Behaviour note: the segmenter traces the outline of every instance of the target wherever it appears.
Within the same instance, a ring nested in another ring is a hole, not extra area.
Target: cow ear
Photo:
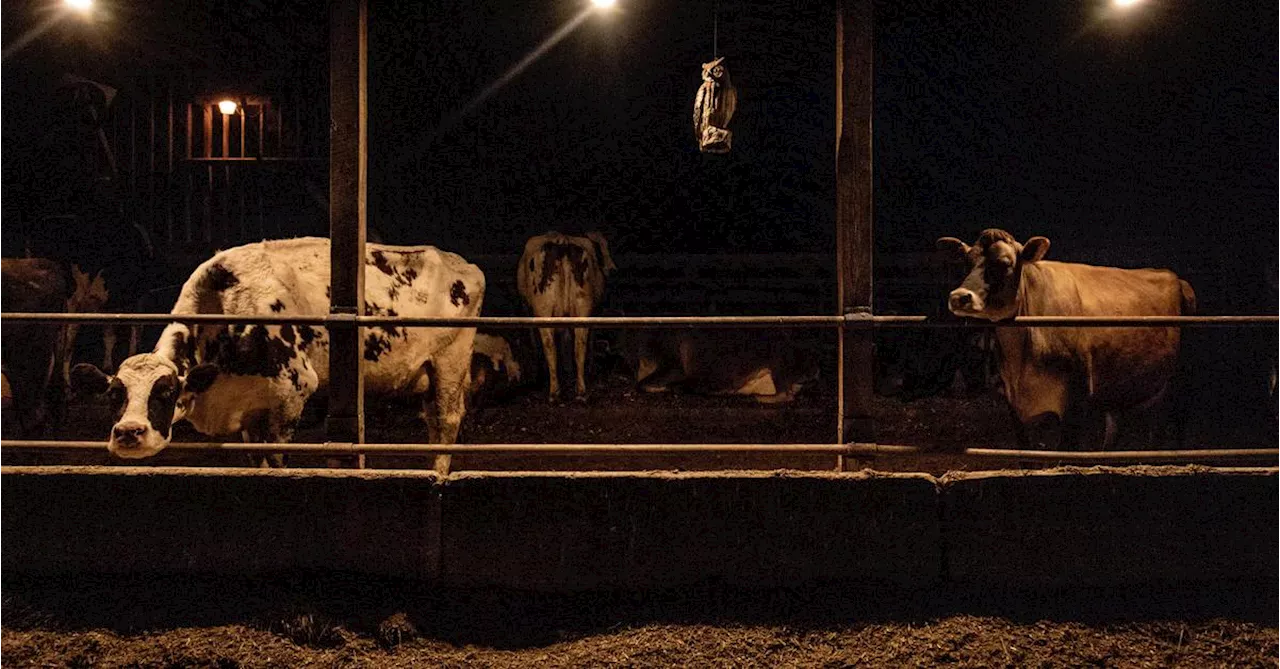
[[[939,238],[936,242],[935,245],[938,250],[950,252],[962,256],[967,254],[970,249],[969,245],[957,238],[948,236]]]
[[[1047,238],[1041,236],[1037,236],[1029,239],[1024,245],[1020,255],[1021,262],[1035,262],[1044,258],[1049,248],[1050,243]]]
[[[185,389],[190,392],[199,393],[206,391],[210,387],[216,379],[219,373],[218,366],[211,364],[206,363],[195,366],[188,374],[185,379]]]
[[[110,384],[111,378],[93,365],[88,363],[81,363],[74,366],[70,371],[70,385],[77,394],[84,395],[99,395],[106,391]]]

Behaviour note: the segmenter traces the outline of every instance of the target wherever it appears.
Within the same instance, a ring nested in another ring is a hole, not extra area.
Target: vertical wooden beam
[[[148,126],[148,139],[147,156],[148,164],[146,184],[147,212],[147,226],[153,235],[157,235],[159,226],[158,206],[155,186],[156,138],[156,115],[155,111],[157,86],[155,77],[151,75],[148,79],[147,100]]]
[[[258,105],[258,158],[265,157],[264,147],[265,145],[264,135],[265,127],[265,118],[268,108],[266,104]]]
[[[173,170],[174,164],[174,131],[175,127],[174,118],[173,88],[174,84],[172,79],[167,79],[166,84],[167,122],[167,156],[165,186],[165,203],[167,235],[170,244],[173,244],[174,230],[174,220],[173,216],[174,200],[173,196],[174,184]]]
[[[874,365],[873,354],[873,330],[870,326],[872,295],[873,212],[872,205],[872,77],[873,0],[837,0],[836,51],[836,135],[836,215],[840,313],[846,317],[846,325],[840,328],[839,421],[837,434],[839,443],[873,443],[875,438],[871,409]],[[851,464],[841,461],[842,469]]]
[[[212,122],[214,106],[210,104],[202,106],[203,138],[203,158],[212,158]]]
[[[231,116],[226,114],[222,114],[220,109],[219,114],[221,117],[221,157],[231,157],[230,148],[230,137],[231,133],[230,126]]]
[[[360,443],[364,440],[363,361],[359,347],[359,330],[353,319],[364,311],[364,253],[366,221],[367,145],[366,119],[367,67],[367,0],[330,0],[330,158],[329,177],[331,256],[331,316],[348,321],[337,320],[329,329],[331,343],[329,404],[326,428],[328,441]]]

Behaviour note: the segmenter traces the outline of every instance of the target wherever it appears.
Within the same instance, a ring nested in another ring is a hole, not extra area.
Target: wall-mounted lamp
[[[224,99],[216,103],[221,114],[228,116],[236,113],[239,105],[234,100],[228,99]]]

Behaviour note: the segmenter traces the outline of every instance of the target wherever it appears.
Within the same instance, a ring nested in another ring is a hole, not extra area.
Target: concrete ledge
[[[241,575],[297,569],[349,570],[398,577],[422,577],[435,562],[438,540],[433,519],[439,508],[437,478],[429,471],[409,475],[380,472],[122,467],[6,467],[2,477],[2,565],[6,573],[224,573]]]
[[[936,480],[926,475],[900,475],[739,472],[682,474],[659,472],[647,474],[463,474],[446,481],[441,530],[444,584],[462,586],[483,585],[552,590],[604,588],[650,588],[711,581],[738,587],[772,587],[824,581],[884,582],[923,587],[937,583],[940,573]]]
[[[840,582],[861,586],[878,583],[924,589],[942,582],[981,587],[1103,587],[1161,581],[1268,580],[1280,570],[1276,533],[1280,523],[1280,479],[1275,468],[1131,467],[950,474],[939,481],[927,475],[817,472],[462,473],[442,481],[428,471],[198,469],[162,467],[3,467],[0,565],[7,573],[266,574],[296,570],[340,571],[429,580],[446,585],[568,591],[613,588],[644,589],[713,582],[748,588]]]
[[[1275,468],[1141,467],[1092,467],[1019,472],[952,473],[940,480],[947,580],[957,583],[1015,587],[1117,585],[1156,581],[1205,581],[1217,579],[1272,579],[1277,575],[1278,481]]]

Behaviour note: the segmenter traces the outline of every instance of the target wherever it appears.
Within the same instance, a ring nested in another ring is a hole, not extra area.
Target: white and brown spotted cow
[[[72,369],[76,386],[109,395],[118,417],[106,446],[119,457],[136,458],[151,456],[168,446],[173,422],[186,419],[200,432],[214,437],[237,436],[252,442],[289,441],[307,398],[329,384],[329,345],[326,329],[303,326],[188,326],[176,321],[165,328],[153,352],[127,358],[112,378],[91,365],[81,364]],[[300,238],[251,244],[223,251],[200,265],[186,282],[173,309],[173,314],[324,315],[330,310],[330,243],[324,238]],[[475,328],[410,328],[382,326],[363,329],[365,389],[380,395],[421,395],[430,442],[454,443],[463,417]],[[486,285],[482,271],[459,256],[428,246],[367,245],[365,270],[366,314],[414,317],[473,317],[479,315]],[[438,469],[448,468],[448,456],[437,457]]]
[[[816,360],[810,351],[793,340],[787,333],[758,330],[681,330],[626,331],[622,340],[623,355],[633,370],[638,387],[645,392],[665,392],[676,389],[698,394],[751,396],[760,403],[783,403],[792,401],[805,385],[817,379],[819,372]]]
[[[1075,442],[1081,410],[1096,409],[1105,413],[1104,450],[1114,443],[1117,412],[1136,408],[1151,411],[1161,406],[1170,392],[1178,362],[1180,331],[1177,327],[1020,328],[996,327],[1000,373],[1007,400],[1019,423],[1019,436],[1024,445],[1052,448]],[[961,285],[949,293],[949,309],[956,315],[998,322],[1019,316],[1179,316],[1195,312],[1195,295],[1190,285],[1164,269],[1123,269],[1043,260],[1050,240],[1036,236],[1021,244],[1002,229],[983,230],[973,247],[951,236],[938,239],[937,247],[963,254],[971,269]]]
[[[528,239],[518,266],[517,284],[520,294],[534,315],[540,317],[589,317],[602,300],[607,275],[615,269],[605,238],[600,232],[591,232],[583,236],[569,236],[554,231]],[[549,372],[549,397],[553,403],[559,398],[559,383],[557,371],[556,328],[538,328],[542,346]],[[584,375],[589,339],[589,328],[573,328],[576,369],[576,400],[585,400],[586,390]]]

